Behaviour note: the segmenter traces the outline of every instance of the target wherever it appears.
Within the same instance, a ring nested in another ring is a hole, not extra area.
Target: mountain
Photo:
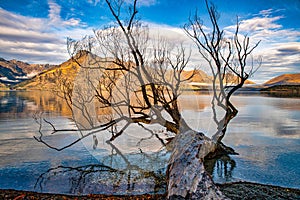
[[[300,97],[300,73],[295,73],[297,74],[284,74],[276,77],[264,83],[264,88],[261,89],[261,92],[268,95],[279,97]]]
[[[46,69],[53,67],[52,65],[46,64],[31,64],[20,61],[14,60],[16,59],[10,60],[6,60],[2,58],[0,58],[0,83],[2,83],[6,85],[7,86],[14,85],[21,82],[25,80],[27,80],[40,73]]]
[[[185,89],[191,89],[196,90],[200,89],[205,90],[211,87],[213,79],[213,77],[208,75],[203,71],[201,70],[196,70],[194,71],[184,71],[182,72],[182,76],[186,78],[191,77],[192,74],[194,73],[194,74],[191,79],[188,80],[188,85],[191,86]],[[234,84],[238,84],[239,82],[239,78],[236,76],[232,74],[226,74],[224,82],[224,84],[228,84],[229,85]],[[253,81],[247,80],[245,81],[245,85],[250,85],[255,84]],[[217,78],[217,83],[219,82]]]
[[[97,56],[87,52],[81,50],[75,57],[75,59],[70,59],[65,62],[61,64],[46,70],[30,79],[22,82],[16,85],[13,89],[26,90],[61,90],[64,82],[70,83],[70,87],[72,87],[72,84],[80,68],[79,64],[80,65],[87,66],[97,66],[99,63],[103,63],[103,59]],[[192,70],[188,71],[182,71],[182,80],[191,78],[184,83],[182,88],[191,89],[197,89],[206,88],[210,86],[212,82],[212,77],[208,75],[202,70]],[[237,82],[238,78],[233,75],[226,75],[228,82],[233,83]],[[173,78],[171,70],[169,75],[169,73],[165,74],[172,80]],[[253,84],[253,82],[247,80],[245,84]],[[109,70],[105,73],[114,73],[113,70]],[[110,65],[106,67],[111,67]],[[118,76],[117,74],[114,76]]]
[[[225,79],[226,81],[225,82],[227,81],[228,84],[238,84],[240,82],[240,78],[239,77],[232,74],[233,73],[228,73],[227,75],[226,73]],[[250,80],[246,80],[244,84],[249,85],[254,84],[256,83]]]
[[[9,89],[9,87],[3,83],[0,82],[0,91],[7,90]]]
[[[188,82],[193,83],[211,83],[211,77],[207,75],[204,71],[200,70],[192,70],[190,71],[184,71],[183,70],[182,75],[185,79],[186,78],[192,77],[191,78]]]
[[[295,73],[297,74],[284,74],[271,79],[271,80],[268,81],[263,84],[267,86],[282,85],[300,85],[300,73]]]
[[[59,81],[64,81],[67,79],[71,81],[72,82],[77,73],[79,69],[79,65],[71,60],[69,60],[57,66],[45,70],[41,73],[28,80],[22,82],[18,84],[14,87],[14,89],[23,90],[52,90],[58,87],[59,85]]]
[[[81,51],[72,58],[66,61],[61,64],[46,70],[30,79],[22,82],[16,85],[13,89],[22,90],[52,90],[59,91],[72,88],[72,84],[80,69],[80,65],[87,66],[91,67],[97,65],[102,59],[94,55],[85,51]],[[67,85],[70,88],[66,88]]]

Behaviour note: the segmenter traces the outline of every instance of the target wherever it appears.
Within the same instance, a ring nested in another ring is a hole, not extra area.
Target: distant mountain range
[[[6,60],[2,58],[0,58],[0,87],[9,86],[15,85],[26,80],[30,79],[35,76],[48,69],[54,67],[54,65],[44,64],[31,64],[20,61],[14,60],[16,59],[10,60]]]
[[[75,78],[77,73],[79,70],[79,65],[75,62],[70,59],[69,60],[61,64],[44,70],[35,76],[30,79],[24,81],[14,86],[13,89],[22,90],[55,90],[55,88],[60,87],[60,83],[62,83],[62,81],[67,81],[65,80],[71,81]]]
[[[268,81],[263,84],[269,86],[280,85],[300,85],[300,73],[296,73],[298,74],[284,74],[271,79],[271,80]]]
[[[78,63],[84,63],[90,54],[86,53],[77,58],[78,64],[71,59],[59,65],[39,64],[29,64],[21,61],[13,60],[8,61],[0,57],[0,90],[7,89],[7,88],[23,90],[50,90],[60,86],[58,86],[60,82],[65,81],[72,82],[80,68]],[[300,85],[300,73],[296,74],[287,74],[281,75],[270,80],[261,85],[257,85],[253,86],[255,89],[271,87],[277,85]],[[203,71],[201,70],[196,70],[194,76],[187,83],[196,89],[200,88],[204,85],[210,85],[212,78]],[[182,75],[185,77],[189,77],[194,71],[184,71]],[[228,76],[232,82],[236,82],[238,78],[232,75],[228,75]],[[248,79],[246,83],[247,85],[256,84]],[[250,85],[249,88],[252,88]]]

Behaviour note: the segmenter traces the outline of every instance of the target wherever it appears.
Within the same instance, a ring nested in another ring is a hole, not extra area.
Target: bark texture
[[[212,178],[205,169],[204,164],[204,159],[210,152],[214,152],[217,146],[211,139],[207,137],[202,133],[191,130],[178,134],[174,139],[171,144],[173,149],[171,157],[169,161],[168,169],[167,173],[168,183],[168,198],[171,199],[227,199],[221,192],[218,187],[214,183]]]

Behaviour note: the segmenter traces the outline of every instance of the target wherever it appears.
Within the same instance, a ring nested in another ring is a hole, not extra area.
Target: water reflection
[[[260,136],[261,135],[273,137],[300,138],[300,99],[286,99],[274,98],[268,97],[269,98],[259,97],[234,97],[238,105],[241,101],[247,104],[245,105],[239,105],[239,116],[235,118],[233,122],[232,129],[234,133],[241,130],[240,128],[247,126],[247,129],[243,129],[242,132],[254,133],[261,132]]]
[[[23,92],[12,91],[0,93],[0,188],[10,188],[26,190],[36,190],[32,187],[39,175],[48,169],[52,169],[43,175],[42,187],[44,192],[76,193],[81,192],[92,193],[105,190],[115,192],[117,188],[125,193],[136,192],[142,192],[139,188],[154,192],[162,192],[164,186],[160,184],[169,155],[163,151],[161,143],[148,132],[143,132],[135,126],[129,127],[127,132],[112,143],[116,148],[105,142],[108,138],[107,134],[97,135],[98,143],[97,148],[93,148],[93,139],[89,138],[70,149],[59,153],[48,148],[35,141],[32,137],[38,133],[38,128],[31,116],[37,112],[44,112],[44,116],[49,120],[56,123],[60,126],[72,125],[68,119],[70,115],[68,108],[60,98],[47,92]],[[212,162],[208,167],[217,182],[241,180],[299,188],[300,182],[300,169],[298,164],[300,159],[300,99],[276,98],[257,96],[238,96],[233,99],[239,110],[238,117],[231,121],[227,134],[224,139],[224,143],[234,148],[239,154],[238,156],[221,158]],[[216,129],[215,123],[211,120],[212,114],[209,95],[187,95],[182,97],[181,107],[183,115],[191,127],[206,133],[214,133]],[[66,134],[47,138],[51,142],[62,145],[79,137],[75,134]],[[110,184],[110,188],[101,188],[101,183],[108,182],[114,178],[116,183]],[[117,170],[109,175],[106,170]],[[152,130],[162,131],[157,127],[152,127]],[[92,171],[96,173],[88,173],[82,171]],[[106,165],[110,168],[100,168]],[[79,177],[83,182],[79,184]],[[101,178],[106,181],[101,182]],[[145,183],[149,184],[146,188]]]
[[[165,174],[165,168],[151,170],[142,168],[137,162],[149,163],[149,162],[155,165],[162,160],[157,160],[157,158],[165,157],[166,152],[160,152],[149,154],[143,154],[145,153],[127,155],[123,154],[116,146],[109,142],[108,143],[112,149],[112,153],[102,160],[105,162],[102,164],[92,164],[78,167],[62,166],[58,166],[50,169],[40,175],[35,185],[35,188],[41,191],[72,194],[115,194],[113,195],[129,194],[127,195],[150,193],[155,194],[160,193],[165,193],[166,189]]]
[[[39,112],[43,111],[44,112],[49,112],[58,114],[62,116],[71,116],[71,112],[64,100],[51,92],[41,91],[0,91],[0,108],[1,110],[0,115],[0,119],[15,118],[21,118],[32,117],[32,114],[38,111]]]
[[[218,158],[206,160],[204,164],[205,164],[205,167],[209,173],[213,176],[214,180],[218,182],[228,182],[232,181],[233,177],[233,170],[234,170],[236,166],[236,162],[229,156],[228,155],[224,155]]]
[[[233,174],[236,180],[244,180],[276,185],[290,187],[299,188],[300,182],[300,170],[299,165],[295,165],[295,160],[300,160],[300,114],[299,107],[300,99],[287,99],[256,96],[244,97],[235,97],[235,103],[244,102],[244,105],[239,106],[239,116],[233,120],[227,135],[224,139],[224,142],[235,149],[240,155],[235,157],[235,161],[237,162],[237,166]]]
[[[2,113],[23,113],[25,109],[25,99],[17,95],[13,92],[0,92],[0,104],[1,114],[0,116],[2,116]]]

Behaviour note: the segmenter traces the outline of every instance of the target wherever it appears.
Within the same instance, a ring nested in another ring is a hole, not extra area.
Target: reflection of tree
[[[155,193],[161,190],[161,188],[165,188],[165,175],[163,171],[163,169],[161,169],[156,172],[143,169],[139,166],[136,164],[132,164],[124,154],[113,144],[109,141],[106,142],[111,146],[112,150],[112,152],[116,152],[111,154],[111,158],[115,155],[119,155],[126,164],[126,167],[121,170],[127,172],[127,190],[134,190],[134,187],[136,183],[141,182],[142,179],[152,179],[154,182],[154,190],[153,190]],[[153,155],[144,154],[141,150],[140,154],[144,156],[143,157],[147,159],[152,163],[157,163],[158,159],[157,161],[156,153]],[[134,171],[139,173],[134,175],[135,174],[131,173]]]
[[[232,173],[234,169],[236,166],[236,162],[231,158],[227,155],[220,156],[222,157],[211,159],[207,159],[205,162],[205,167],[208,172],[212,175],[215,174],[214,171],[216,171],[216,174],[218,177],[223,179],[226,181],[231,181],[232,177]]]
[[[68,177],[68,181],[65,183],[68,187],[68,193],[74,194],[79,193],[87,194],[91,188],[97,188],[100,193],[122,193],[135,194],[139,192],[144,194],[146,189],[148,193],[164,193],[166,186],[164,169],[153,171],[146,170],[136,164],[132,164],[129,160],[127,156],[123,154],[116,146],[109,142],[106,142],[112,147],[112,152],[106,159],[111,166],[104,164],[94,164],[76,167],[62,166],[62,165],[48,169],[46,172],[41,174],[36,182],[35,188],[42,190],[50,186],[52,183],[55,188],[56,183],[60,177]],[[156,163],[157,161],[156,155],[145,155],[143,156],[148,159],[148,161]],[[113,167],[118,163],[125,163],[124,167]],[[143,155],[142,151],[140,155]]]
[[[95,164],[91,165],[81,166],[77,167],[59,166],[48,169],[46,172],[41,174],[36,182],[35,187],[35,189],[39,187],[42,192],[47,183],[51,181],[52,178],[60,175],[62,176],[66,174],[67,174],[69,179],[69,183],[68,183],[70,188],[68,192],[72,194],[80,193],[83,192],[83,188],[85,187],[85,184],[89,182],[90,176],[97,173],[101,178],[101,174],[106,173],[108,173],[112,175],[115,174],[122,174],[122,172],[101,164]]]

